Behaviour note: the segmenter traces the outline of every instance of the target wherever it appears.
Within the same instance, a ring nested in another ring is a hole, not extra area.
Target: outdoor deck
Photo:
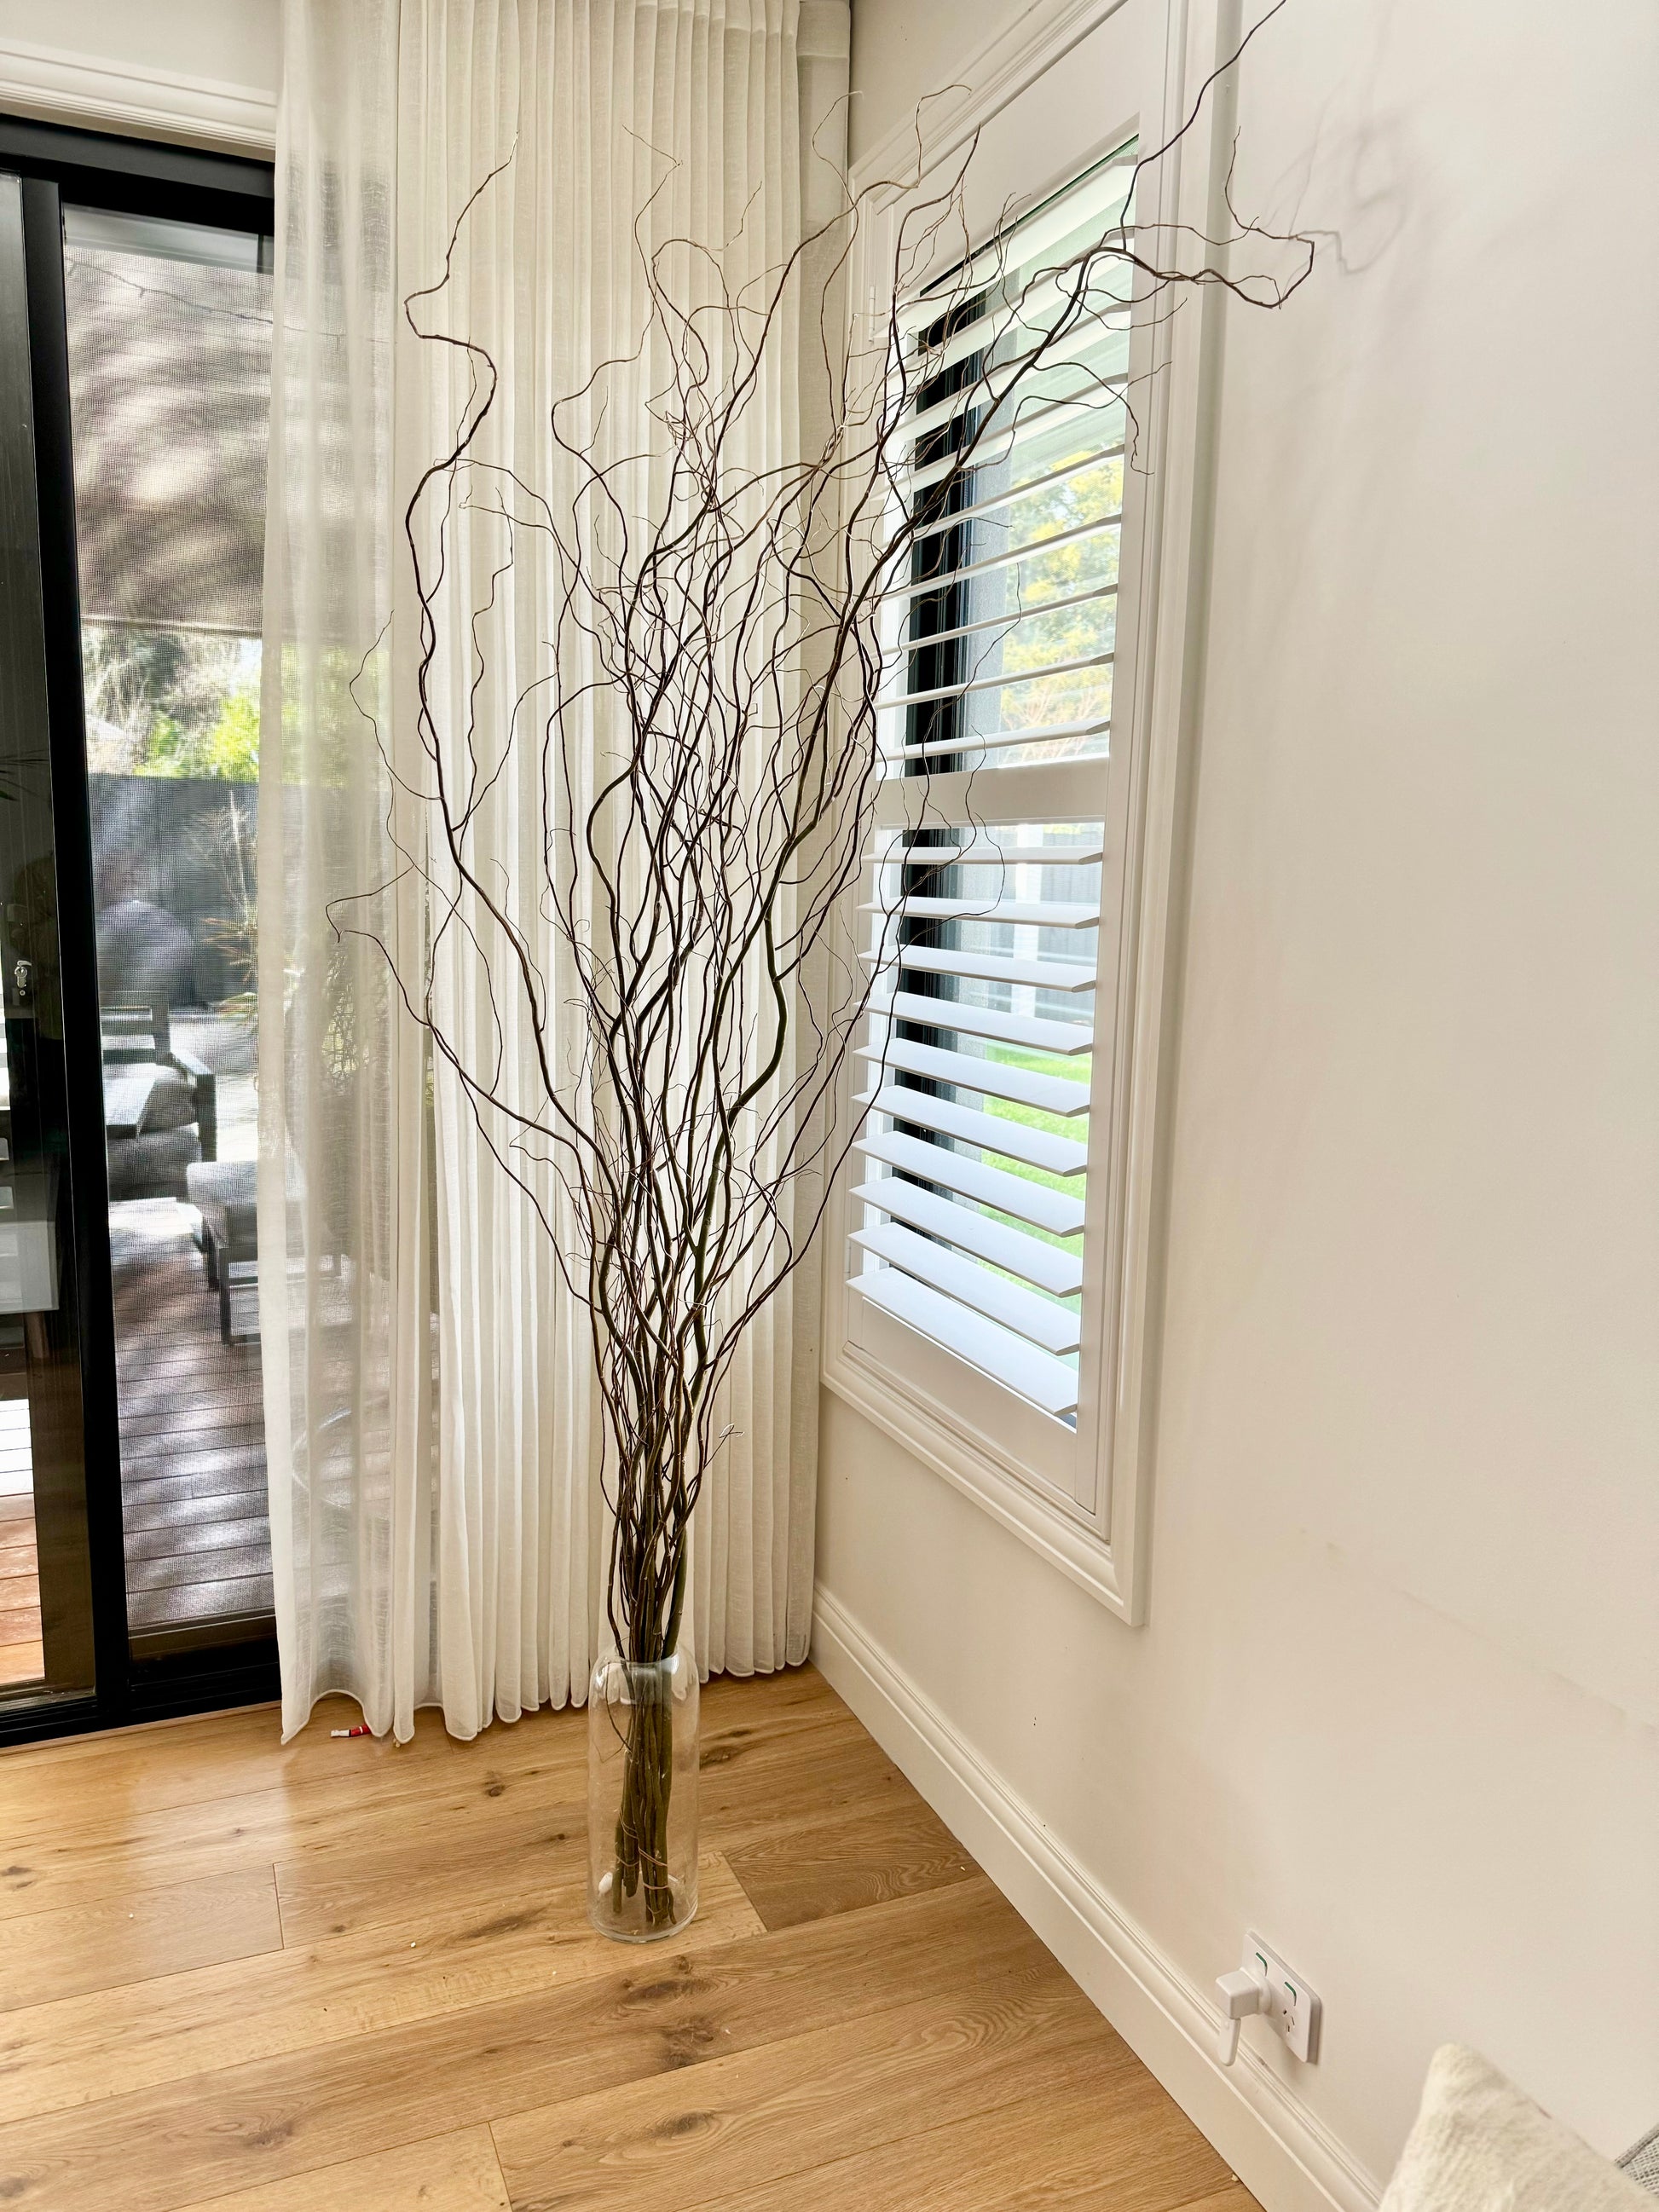
[[[119,1203],[110,1211],[112,1263],[118,1351],[118,1414],[130,1632],[137,1638],[240,1632],[269,1618],[272,1602],[259,1351],[257,1336],[222,1342],[216,1297],[210,1291],[192,1234],[195,1216],[175,1200]],[[44,1665],[27,1399],[0,1397],[0,1690],[41,1680]]]
[[[195,1237],[195,1211],[170,1199],[117,1202],[110,1217],[130,1633],[137,1639],[263,1621],[272,1607],[260,1357],[251,1288],[237,1297],[235,1323],[246,1334],[227,1346],[221,1340],[217,1296],[210,1289]],[[173,1021],[175,1041],[216,1070],[218,1079],[218,1157],[252,1159],[257,1148],[257,1099],[247,1027],[222,1014],[179,1012]]]
[[[209,1289],[192,1232],[195,1215],[174,1200],[153,1199],[111,1207],[111,1237],[117,1347],[123,1498],[131,1633],[139,1638],[270,1615],[272,1602],[259,1346],[256,1336],[222,1342],[217,1298]]]
[[[27,1492],[0,1494],[0,1688],[39,1680],[43,1664],[34,1520],[32,1496]]]
[[[247,1332],[228,1346],[221,1338],[218,1304],[194,1240],[197,1214],[174,1198],[117,1200],[109,1213],[129,1630],[134,1639],[231,1640],[268,1625],[272,1606],[260,1358],[249,1285],[238,1294],[236,1325]],[[21,1349],[0,1376],[0,1690],[41,1680],[43,1653],[27,1371]],[[174,1022],[179,1040],[219,1072],[219,1158],[252,1158],[258,1109],[246,1027],[220,1014],[183,1013]]]

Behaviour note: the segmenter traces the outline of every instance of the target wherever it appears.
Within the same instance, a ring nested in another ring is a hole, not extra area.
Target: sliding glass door
[[[95,1681],[78,1328],[73,1182],[69,1148],[58,878],[49,727],[46,609],[39,556],[39,478],[29,325],[15,310],[26,290],[26,253],[21,181],[0,173],[0,994],[3,998],[3,1067],[0,1067],[0,1696],[11,1704],[58,1704],[91,1693]]]
[[[136,1652],[165,1652],[270,1632],[271,1591],[252,1221],[257,1132],[254,930],[261,603],[270,349],[270,240],[255,234],[69,204],[63,209],[64,282],[98,973],[128,1620]]]
[[[9,1191],[0,1186],[0,1733],[17,1733],[74,1708],[100,1722],[270,1692],[274,1671],[253,1200],[258,1086],[254,946],[262,570],[271,334],[270,173],[257,166],[0,123],[0,325],[6,335],[3,621],[31,649],[8,652],[0,750],[0,894],[3,895]]]

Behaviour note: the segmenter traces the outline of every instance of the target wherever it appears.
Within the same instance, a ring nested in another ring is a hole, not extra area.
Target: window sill
[[[899,1393],[884,1372],[862,1360],[854,1346],[825,1353],[822,1371],[823,1385],[876,1425],[919,1462],[979,1504],[996,1522],[1127,1624],[1135,1619],[1109,1542],[1096,1526],[1010,1474],[924,1401]]]

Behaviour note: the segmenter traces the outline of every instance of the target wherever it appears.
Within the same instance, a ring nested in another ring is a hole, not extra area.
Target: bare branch
[[[604,1482],[614,1516],[607,1597],[620,1650],[639,1661],[674,1650],[685,1592],[688,1527],[708,1466],[728,1432],[720,1390],[749,1326],[807,1256],[859,1120],[836,1114],[839,1080],[878,977],[839,957],[834,928],[866,866],[880,785],[893,772],[933,773],[927,754],[892,759],[880,736],[886,692],[928,640],[884,611],[938,572],[976,480],[1040,407],[1107,421],[1132,465],[1137,427],[1129,375],[1095,340],[1110,313],[1156,319],[1206,286],[1253,306],[1282,306],[1310,273],[1311,241],[1241,224],[1224,240],[1179,228],[1137,232],[1125,215],[1042,268],[1021,267],[1006,235],[970,252],[963,207],[963,168],[933,192],[889,179],[855,198],[755,284],[729,289],[724,254],[683,238],[638,251],[647,313],[635,348],[598,364],[550,412],[559,488],[526,484],[489,447],[501,380],[484,344],[435,326],[470,216],[500,170],[484,179],[459,216],[440,278],[405,303],[410,329],[466,362],[466,390],[453,441],[420,474],[404,519],[416,604],[415,693],[422,783],[387,775],[426,817],[426,837],[395,848],[426,884],[430,922],[417,970],[386,955],[407,1015],[424,1027],[496,1161],[536,1206],[566,1284],[587,1308],[605,1425]],[[805,267],[843,271],[875,198],[906,190],[884,327],[845,358],[824,321],[809,349],[829,402],[817,450],[779,452],[768,413],[774,387],[799,373]],[[520,678],[507,712],[491,713],[489,675],[519,667],[501,593],[532,546],[550,629],[544,665]],[[491,858],[488,827],[511,765],[532,743],[540,854],[532,880]],[[450,1016],[441,980],[457,961],[475,981],[483,1017],[465,1028]],[[1196,126],[1214,76],[1170,143],[1134,162],[1135,185]],[[968,684],[1006,629],[963,640]],[[346,900],[334,912],[337,930],[376,934]],[[975,355],[954,342],[980,323],[1000,334]],[[1235,273],[1224,249],[1249,243],[1260,263]],[[923,489],[908,489],[912,449],[926,454]],[[561,1194],[578,1249],[556,1232]]]

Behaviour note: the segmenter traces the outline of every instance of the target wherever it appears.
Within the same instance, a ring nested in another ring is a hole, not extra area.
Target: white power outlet
[[[1260,2014],[1284,2039],[1293,2056],[1310,2064],[1318,2061],[1322,2004],[1316,1993],[1254,1931],[1248,1934],[1243,1963],[1245,1970],[1264,1979],[1269,1996]]]

